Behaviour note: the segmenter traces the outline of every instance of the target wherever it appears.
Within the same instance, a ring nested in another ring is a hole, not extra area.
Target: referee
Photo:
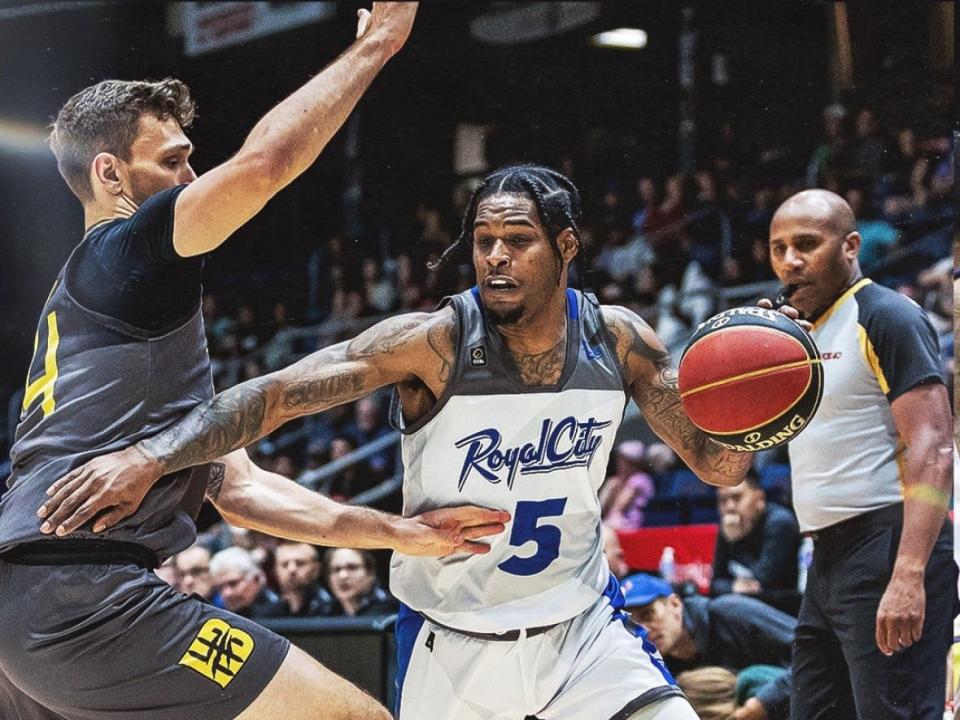
[[[837,194],[811,189],[789,198],[776,212],[770,228],[770,260],[779,279],[791,288],[790,301],[813,326],[812,333],[823,355],[825,386],[821,407],[803,434],[789,445],[794,503],[801,530],[814,539],[814,553],[794,639],[792,720],[942,720],[945,666],[957,600],[957,570],[952,558],[952,528],[945,518],[950,498],[952,459],[950,408],[939,361],[937,336],[922,310],[912,301],[861,276],[857,258],[860,242],[851,208]]]

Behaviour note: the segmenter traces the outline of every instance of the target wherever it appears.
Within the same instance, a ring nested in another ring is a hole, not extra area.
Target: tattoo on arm
[[[225,463],[212,463],[210,467],[206,493],[207,497],[212,501],[216,501],[219,497],[225,477]]]
[[[295,411],[317,412],[330,406],[344,402],[344,398],[351,398],[363,393],[364,385],[362,374],[358,372],[298,381],[290,384],[283,388],[281,395],[281,404],[284,410]]]
[[[618,351],[632,388],[633,396],[652,429],[690,462],[694,462],[699,469],[724,477],[740,477],[752,460],[749,454],[731,452],[710,441],[707,435],[692,423],[683,410],[679,392],[677,371],[665,349],[653,347],[643,336],[641,330],[653,331],[641,320],[629,321],[618,314],[612,317],[611,329],[617,341]],[[654,372],[651,376],[650,364]]]
[[[196,407],[179,421],[159,434],[141,441],[137,446],[160,462],[164,474],[213,460],[252,442],[273,428],[266,427],[267,410],[276,380],[268,376],[248,381],[229,389]]]
[[[430,327],[427,332],[427,342],[431,350],[441,361],[438,377],[441,382],[445,383],[450,379],[455,352],[457,327],[455,322],[449,324],[443,323],[438,323]]]

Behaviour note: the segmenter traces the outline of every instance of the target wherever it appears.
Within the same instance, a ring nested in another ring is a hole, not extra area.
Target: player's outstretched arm
[[[252,130],[240,150],[234,157],[195,180],[177,199],[172,243],[179,256],[186,257],[205,253],[214,249],[261,210],[272,197],[307,169],[342,125],[382,67],[402,47],[410,33],[417,7],[415,2],[375,2],[371,14],[361,10],[357,41],[323,71],[267,113]]]
[[[507,512],[470,506],[444,508],[409,518],[404,518],[367,508],[341,504],[301,486],[282,476],[265,471],[250,460],[245,450],[238,450],[215,463],[207,494],[228,523],[297,541],[326,546],[362,548],[389,548],[408,555],[441,556],[463,552],[478,554],[487,552],[490,547],[477,539],[501,533],[510,517]]]
[[[713,442],[691,422],[682,409],[677,381],[677,372],[666,349],[648,324],[633,312],[621,307],[603,306],[603,317],[616,342],[618,356],[633,398],[650,426],[658,436],[666,442],[701,479],[710,484],[720,486],[733,486],[742,481],[752,461],[752,454],[731,452]]]
[[[155,482],[162,476],[190,466],[211,462],[253,442],[292,419],[353,401],[383,386],[411,380],[425,383],[437,397],[443,390],[443,380],[452,360],[452,349],[439,347],[437,337],[450,335],[445,331],[456,324],[450,308],[434,313],[409,313],[384,320],[348,341],[320,350],[284,369],[237,385],[200,404],[171,427],[126,449],[96,458],[64,475],[48,488],[48,499],[37,513],[46,520],[41,530],[64,536],[101,512],[121,505],[132,514]]]

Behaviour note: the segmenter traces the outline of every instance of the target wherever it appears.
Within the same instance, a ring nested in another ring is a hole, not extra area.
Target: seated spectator
[[[745,480],[737,486],[717,489],[717,506],[721,517],[713,565],[712,594],[741,593],[760,595],[762,600],[777,599],[777,593],[788,593],[791,597],[796,596],[798,576],[798,553],[801,539],[797,522],[792,512],[781,506],[767,502],[756,471],[751,468]]]
[[[332,613],[333,600],[329,593],[319,585],[320,563],[316,547],[305,543],[281,541],[276,548],[274,554],[274,569],[284,615],[294,617],[323,616]]]
[[[853,187],[846,191],[845,198],[853,211],[856,219],[856,228],[862,238],[858,258],[863,273],[869,276],[874,268],[897,242],[899,237],[899,231],[891,224],[878,216],[868,191],[862,188]]]
[[[626,440],[615,447],[615,472],[606,479],[600,489],[599,494],[603,522],[616,530],[638,529],[643,526],[643,509],[655,493],[653,478],[645,471],[645,446],[640,440]]]
[[[265,575],[249,552],[239,547],[230,547],[219,552],[210,559],[210,570],[214,587],[223,599],[224,608],[246,618],[276,617],[283,616],[283,607],[277,595],[267,587]]]
[[[179,573],[175,564],[175,557],[171,557],[162,563],[159,567],[155,569],[155,574],[173,588],[180,589],[180,578]]]
[[[606,524],[602,524],[602,542],[603,552],[608,564],[610,571],[619,579],[623,578],[629,571],[629,567],[625,561],[624,552],[621,545],[616,531]]]
[[[708,666],[680,673],[676,678],[677,683],[701,720],[733,720],[736,716],[736,692],[737,678],[733,673],[719,666]]]
[[[733,716],[737,720],[785,720],[789,717],[790,675],[789,669],[796,620],[788,615],[749,597],[730,595],[714,599],[698,596],[681,599],[664,580],[640,573],[629,577],[623,583],[624,605],[634,621],[644,627],[664,659],[668,668],[674,674],[706,665],[718,665],[736,673],[759,664],[774,665],[784,670],[776,678],[757,690]]]
[[[332,548],[325,551],[323,564],[326,583],[334,599],[331,615],[364,616],[389,615],[398,611],[398,603],[379,584],[376,576],[374,555],[370,551],[347,548]]]
[[[179,589],[186,594],[195,594],[219,607],[224,607],[222,599],[216,594],[211,576],[210,568],[211,554],[205,547],[196,544],[178,553],[173,559],[180,579]]]

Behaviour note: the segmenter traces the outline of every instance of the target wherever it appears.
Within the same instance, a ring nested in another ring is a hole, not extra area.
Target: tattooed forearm
[[[266,421],[269,398],[276,381],[268,376],[240,384],[199,405],[175,424],[157,435],[139,442],[138,447],[159,462],[165,474],[187,467],[211,461],[235,449],[248,445],[271,430]]]
[[[206,493],[207,497],[212,501],[217,501],[221,492],[225,476],[225,465],[222,463],[212,463],[210,467]]]
[[[657,340],[651,329],[638,318],[632,321],[618,314],[609,319],[612,332],[617,341],[618,352],[630,383],[634,398],[653,430],[670,445],[701,478],[714,484],[729,485],[741,480],[753,459],[751,455],[731,452],[712,442],[707,435],[692,423],[683,410],[678,387],[677,372],[666,349],[656,346]],[[650,335],[649,341],[643,335],[644,331]]]
[[[292,410],[300,414],[307,412],[318,412],[357,398],[366,392],[362,374],[358,372],[317,378],[310,378],[295,382],[283,388],[281,395],[281,404],[284,410]]]

